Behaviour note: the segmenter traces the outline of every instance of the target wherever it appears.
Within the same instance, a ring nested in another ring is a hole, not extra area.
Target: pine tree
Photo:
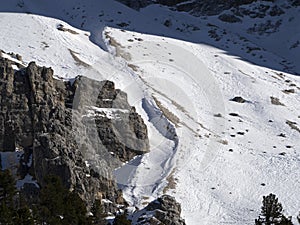
[[[58,177],[54,176],[49,176],[45,178],[45,180],[46,185],[41,189],[40,196],[40,202],[39,206],[37,206],[35,213],[36,217],[38,215],[37,219],[39,219],[41,223],[58,224],[62,224],[61,218],[62,214],[62,210],[64,203],[64,194],[65,194],[63,186],[61,181]]]
[[[263,202],[262,200],[263,205],[261,209],[261,214],[258,219],[255,220],[255,225],[292,225],[291,218],[288,218],[283,215],[283,210],[282,205],[278,200],[278,198],[272,193],[267,196],[263,196]]]
[[[64,217],[63,222],[63,224],[69,225],[70,224],[74,224],[83,225],[88,224],[87,213],[86,207],[84,202],[83,201],[78,195],[77,193],[73,192],[68,192],[66,196],[64,201],[65,201],[63,212]]]
[[[14,213],[14,222],[15,224],[19,224],[34,225],[34,221],[33,217],[32,212],[29,207],[25,199],[22,195],[21,193],[17,193],[16,197],[16,202],[17,206],[15,207],[16,209]]]
[[[13,198],[16,193],[15,183],[14,179],[11,174],[9,170],[0,171],[0,199],[1,203],[4,202],[8,203],[12,203]]]
[[[263,199],[263,207],[261,208],[261,212],[262,214],[265,218],[266,224],[270,224],[275,223],[280,221],[282,214],[282,207],[281,203],[278,202],[278,198],[273,194],[272,193],[267,196],[264,196]]]
[[[292,218],[290,217],[288,218],[283,215],[282,214],[282,218],[280,223],[278,224],[283,225],[293,225],[292,220]]]
[[[7,225],[13,224],[14,203],[13,199],[16,193],[15,184],[15,182],[9,170],[3,170],[5,171],[0,170],[0,220],[0,224],[9,224]]]
[[[104,218],[105,216],[103,212],[103,208],[101,204],[101,201],[99,200],[95,200],[95,201],[91,209],[91,211],[93,215],[91,218],[92,222],[92,224],[97,225],[105,225],[106,223],[105,219]]]
[[[125,213],[123,214],[121,214],[116,216],[114,221],[113,224],[114,225],[129,225],[133,224],[131,222],[131,220],[127,219],[127,217]]]
[[[86,215],[87,213],[85,204],[82,200],[77,194],[73,192],[69,192],[69,190],[62,185],[61,179],[57,176],[50,176],[45,179],[46,185],[41,189],[40,198],[40,203],[34,209],[35,218],[38,222],[43,224],[58,225],[84,225],[89,224],[88,219]]]
[[[31,211],[22,197],[17,192],[15,185],[15,181],[9,170],[1,171],[0,169],[0,224],[12,225],[16,224],[20,224],[33,225],[34,223]]]
[[[27,205],[20,208],[15,212],[15,214],[13,220],[14,220],[14,224],[19,224],[34,225],[34,220],[31,212],[28,206]]]

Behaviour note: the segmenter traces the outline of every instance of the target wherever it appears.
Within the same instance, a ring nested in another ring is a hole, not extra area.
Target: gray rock
[[[174,197],[168,195],[164,195],[152,202],[144,209],[136,213],[140,215],[137,225],[147,224],[156,225],[162,224],[167,225],[185,225],[185,221],[180,217],[181,212],[181,208],[180,204],[176,201]]]
[[[244,98],[240,96],[236,96],[233,98],[229,100],[232,101],[240,103],[244,103],[248,101],[244,99]]]
[[[232,23],[242,22],[242,20],[234,15],[228,14],[223,14],[218,17],[218,18],[223,21],[225,22]]]
[[[149,151],[149,145],[147,129],[142,119],[128,103],[126,93],[114,88],[114,83],[109,81],[96,81],[80,76],[76,77],[73,81],[64,82],[53,78],[53,72],[52,68],[40,67],[32,62],[25,68],[15,72],[12,68],[10,61],[0,57],[0,80],[1,86],[0,105],[0,151],[15,151],[16,147],[25,150],[20,165],[20,174],[23,178],[29,172],[42,188],[45,184],[44,180],[47,175],[56,175],[60,177],[63,183],[69,190],[77,192],[86,203],[89,208],[95,199],[108,199],[113,203],[108,207],[103,207],[108,211],[116,210],[117,205],[126,205],[112,175],[112,171],[123,162],[128,161],[135,156]],[[30,185],[24,185],[24,194],[34,200],[36,191],[30,191]],[[113,116],[105,114],[108,110]],[[32,164],[28,163],[32,157]]]

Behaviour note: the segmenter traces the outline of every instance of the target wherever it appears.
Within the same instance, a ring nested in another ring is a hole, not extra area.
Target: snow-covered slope
[[[142,157],[138,157],[115,171],[118,182],[131,206],[141,208],[148,202],[165,192],[174,196],[182,204],[183,216],[188,225],[210,224],[252,224],[259,213],[262,196],[273,192],[278,196],[289,215],[297,215],[299,210],[300,170],[300,78],[294,74],[300,72],[297,60],[300,55],[299,46],[288,50],[282,43],[295,43],[299,38],[299,29],[296,25],[299,21],[299,8],[292,8],[283,15],[283,25],[274,34],[264,35],[246,32],[255,20],[245,17],[244,23],[228,24],[221,21],[216,17],[196,18],[184,13],[172,12],[168,8],[154,5],[137,12],[111,0],[96,1],[92,0],[84,4],[80,1],[30,1],[11,1],[1,6],[1,35],[0,48],[6,52],[14,52],[23,56],[24,65],[34,59],[40,65],[51,66],[58,76],[68,79],[80,74],[96,79],[108,79],[114,81],[117,87],[127,92],[130,104],[135,106],[146,122],[149,132],[151,151]],[[246,100],[242,103],[231,100],[239,96]],[[172,26],[163,26],[164,22],[170,18],[172,22]]]
[[[253,218],[259,213],[260,197],[271,192],[276,193],[285,204],[288,212],[294,215],[298,213],[299,207],[295,202],[299,193],[295,190],[300,189],[299,176],[299,131],[291,129],[289,121],[299,123],[299,77],[256,66],[227,55],[218,49],[203,45],[198,45],[180,41],[111,29],[107,29],[107,36],[117,40],[123,55],[127,55],[127,62],[139,76],[146,90],[154,96],[159,107],[168,109],[166,117],[168,118],[168,111],[175,115],[168,119],[173,122],[178,138],[178,143],[161,142],[158,149],[153,146],[152,151],[145,157],[129,182],[130,186],[125,189],[126,196],[136,205],[142,206],[148,198],[154,197],[165,189],[161,177],[170,187],[175,181],[175,190],[170,189],[166,192],[175,195],[182,204],[184,216],[188,224],[197,224],[200,220],[205,224],[222,224],[226,223],[239,224],[253,224]],[[229,100],[237,96],[242,96],[247,102],[240,103]],[[271,103],[271,97],[278,98],[284,105],[275,105]],[[296,88],[294,93],[287,93],[292,87]],[[150,141],[157,139],[150,135]],[[279,137],[282,132],[287,137]]]

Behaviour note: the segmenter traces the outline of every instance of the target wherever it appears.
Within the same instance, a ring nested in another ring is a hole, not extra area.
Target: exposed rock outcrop
[[[248,101],[244,99],[244,98],[240,96],[236,96],[233,98],[229,100],[232,101],[240,103],[244,103]]]
[[[300,0],[289,0],[284,4],[281,2],[277,2],[273,0],[265,0],[261,1],[253,0],[230,0],[226,1],[218,0],[176,0],[117,0],[120,2],[134,9],[138,10],[152,4],[158,4],[169,7],[173,10],[187,12],[194,16],[205,16],[220,15],[219,19],[225,22],[235,23],[240,21],[245,16],[249,16],[252,18],[263,18],[267,16],[279,16],[285,13],[284,10],[285,7],[296,7],[300,6]],[[256,3],[250,7],[246,6],[252,3]],[[230,13],[226,12],[222,14],[225,10],[230,10]],[[287,6],[288,3],[291,6]],[[270,6],[270,2],[272,3]]]
[[[233,7],[237,7],[242,5],[249,4],[257,0],[230,0],[226,1],[218,0],[196,0],[192,1],[184,0],[141,0],[138,1],[134,0],[118,0],[121,2],[134,9],[139,9],[151,4],[159,4],[171,7],[176,10],[181,11],[188,12],[193,15],[197,16],[210,15],[215,15],[219,14],[225,10],[227,10]],[[273,2],[273,0],[265,0],[265,2]]]
[[[126,93],[114,88],[114,83],[107,81],[96,81],[83,77],[77,77],[72,81],[65,81],[53,79],[53,69],[37,66],[33,61],[25,68],[18,70],[14,70],[11,61],[0,57],[0,105],[0,151],[13,151],[17,148],[24,151],[20,167],[20,174],[22,179],[29,172],[42,188],[44,184],[44,178],[50,174],[59,176],[66,187],[77,192],[89,207],[95,199],[108,199],[112,204],[106,207],[106,211],[114,211],[114,205],[127,205],[118,189],[111,173],[114,168],[138,155],[148,151],[149,147],[146,127],[142,119],[128,103]],[[28,187],[32,188],[32,185],[24,185],[24,189]],[[31,190],[24,191],[28,193],[36,193]]]
[[[152,202],[144,209],[143,208],[143,212],[140,217],[139,215],[138,223],[136,224],[140,225],[144,224],[159,225],[163,224],[166,225],[185,225],[185,221],[180,217],[181,211],[181,207],[179,203],[172,197],[168,195],[164,195]]]
[[[73,81],[62,81],[53,78],[53,69],[44,67],[39,67],[33,62],[26,67],[15,71],[12,66],[13,62],[0,57],[0,77],[1,89],[0,101],[1,105],[0,114],[0,151],[14,151],[18,149],[24,152],[20,162],[19,174],[23,179],[29,172],[42,188],[45,184],[44,178],[50,175],[55,175],[60,177],[66,187],[75,192],[87,203],[87,207],[91,206],[95,199],[101,199],[104,207],[105,212],[115,213],[121,205],[127,205],[112,175],[112,170],[116,167],[138,155],[147,152],[149,148],[147,129],[142,119],[136,112],[135,108],[130,106],[127,101],[127,94],[115,88],[114,83],[110,81],[96,81],[80,76],[76,77]],[[138,217],[137,224],[146,224],[185,225],[184,220],[180,218],[181,210],[180,204],[171,196],[165,195],[150,203],[147,207],[133,215]],[[23,192],[28,202],[34,203],[38,198],[39,190],[34,183],[24,183]]]

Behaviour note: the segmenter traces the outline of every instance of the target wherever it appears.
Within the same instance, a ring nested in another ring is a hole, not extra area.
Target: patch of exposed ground
[[[271,99],[271,103],[274,105],[279,105],[284,106],[284,104],[280,102],[280,100],[276,97],[271,96],[270,99]]]
[[[166,194],[170,189],[174,190],[176,187],[176,179],[174,177],[175,169],[173,169],[173,170],[166,179],[168,183],[166,186],[165,188],[164,186],[163,193]]]
[[[286,124],[290,126],[290,128],[299,132],[300,134],[300,129],[299,128],[296,124],[298,123],[294,122],[288,120],[287,119]]]
[[[68,49],[72,57],[76,63],[76,65],[80,66],[87,67],[87,68],[91,66],[90,65],[81,60],[77,55],[78,53],[79,55],[79,53],[72,51],[74,50]]]
[[[67,28],[66,28],[61,24],[60,23],[57,27],[57,28],[59,31],[68,32],[75,35],[79,34],[79,33],[71,29]]]
[[[137,72],[139,67],[133,64],[128,64],[128,68],[129,66],[133,71]]]
[[[176,115],[171,112],[166,108],[163,105],[156,97],[152,96],[156,104],[160,109],[165,117],[170,121],[177,127],[179,127],[180,120]]]
[[[285,77],[286,76],[282,73],[280,73],[273,71],[275,75],[279,77],[280,79],[284,79]]]
[[[283,93],[288,94],[295,93],[295,89],[285,89],[287,90],[282,90]]]
[[[122,57],[123,58],[127,61],[130,61],[131,59],[131,55],[127,52],[124,51],[124,48],[126,47],[123,46],[112,37],[110,36],[108,32],[105,32],[105,38],[109,40],[109,45],[114,47],[116,52],[116,56],[118,57]]]

